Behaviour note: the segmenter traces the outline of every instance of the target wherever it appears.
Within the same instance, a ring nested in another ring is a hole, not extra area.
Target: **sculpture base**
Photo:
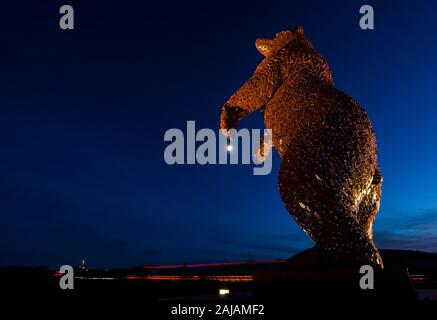
[[[413,301],[418,298],[411,283],[406,269],[398,268],[379,270],[374,270],[374,289],[361,289],[360,284],[360,280],[363,275],[359,273],[359,268],[348,269],[286,270],[254,273],[254,293],[256,297],[261,299],[278,300],[301,301],[308,302],[308,300],[317,301],[330,300],[357,300],[361,301],[365,300],[380,301]]]
[[[314,269],[318,270],[323,269],[337,269],[352,268],[350,269],[359,268],[363,265],[373,264],[368,260],[358,261],[355,257],[348,253],[343,255],[338,252],[327,250],[317,245],[313,247],[300,252],[288,259],[288,267],[295,269]],[[381,266],[377,264],[372,265],[380,270]]]

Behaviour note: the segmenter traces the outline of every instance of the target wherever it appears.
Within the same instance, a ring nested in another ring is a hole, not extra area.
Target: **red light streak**
[[[167,269],[188,268],[210,267],[238,265],[246,265],[263,264],[278,263],[282,263],[286,261],[287,260],[272,260],[270,261],[266,261],[234,262],[217,263],[195,264],[189,264],[183,265],[185,264],[174,265],[152,266],[144,266],[143,269]]]
[[[131,280],[143,280],[166,281],[209,281],[232,282],[246,282],[253,281],[252,276],[238,276],[240,275],[234,276],[181,276],[165,275],[161,276],[157,275],[139,276],[130,275],[125,278]]]

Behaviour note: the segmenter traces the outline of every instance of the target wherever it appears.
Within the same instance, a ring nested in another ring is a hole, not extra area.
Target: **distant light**
[[[231,152],[233,150],[233,146],[232,145],[228,145],[227,147],[227,151]]]
[[[220,289],[219,292],[220,295],[228,295],[230,293],[229,289]]]

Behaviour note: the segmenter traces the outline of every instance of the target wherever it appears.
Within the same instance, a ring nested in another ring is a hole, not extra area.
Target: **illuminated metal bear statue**
[[[298,27],[293,31],[282,31],[272,39],[256,39],[256,46],[265,58],[259,65],[251,78],[229,98],[222,108],[220,123],[221,129],[235,128],[241,119],[257,109],[262,110],[266,127],[272,130],[271,146],[275,147],[282,159],[279,176],[279,188],[281,197],[287,209],[303,230],[315,241],[316,245],[291,259],[299,265],[348,266],[366,264],[383,267],[383,262],[373,241],[372,226],[380,203],[382,176],[377,163],[377,146],[372,126],[365,111],[349,96],[335,88],[331,72],[324,58],[316,52],[304,34],[302,28]],[[262,151],[267,149],[261,148],[261,157],[267,155]]]

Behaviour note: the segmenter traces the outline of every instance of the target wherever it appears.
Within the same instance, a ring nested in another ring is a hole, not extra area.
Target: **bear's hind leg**
[[[318,159],[311,155],[306,154],[304,147],[299,150],[289,150],[282,160],[279,178],[279,186],[281,197],[288,211],[305,232],[316,242],[316,246],[303,254],[304,259],[312,260],[321,265],[344,266],[370,264],[382,266],[382,261],[372,239],[366,234],[357,218],[352,201],[348,200],[348,195],[342,188],[341,182],[333,176],[332,171],[320,170],[327,165],[310,159]]]

